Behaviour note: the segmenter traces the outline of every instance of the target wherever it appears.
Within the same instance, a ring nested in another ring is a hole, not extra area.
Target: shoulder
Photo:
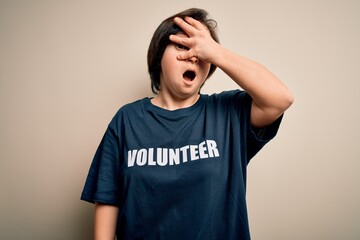
[[[149,98],[146,97],[146,98],[139,99],[135,101],[128,103],[119,108],[118,113],[125,112],[137,111],[138,110],[142,108],[147,101],[149,101]]]
[[[149,101],[149,98],[143,98],[126,104],[120,107],[117,111],[114,116],[115,119],[124,115],[129,115],[134,114],[138,112],[141,112],[146,102]]]
[[[144,106],[149,99],[150,98],[144,98],[126,104],[120,107],[115,114],[111,120],[108,127],[118,129],[123,123],[127,121],[131,121],[131,119],[138,118],[144,111]]]

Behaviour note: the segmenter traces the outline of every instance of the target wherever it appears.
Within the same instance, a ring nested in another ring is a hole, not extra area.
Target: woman
[[[95,239],[123,239],[250,239],[245,196],[246,190],[246,167],[252,157],[269,141],[276,135],[283,113],[293,102],[293,95],[280,80],[260,64],[238,55],[220,45],[215,30],[216,22],[208,18],[207,12],[201,9],[188,9],[163,21],[154,33],[148,52],[148,67],[155,97],[142,99],[124,106],[118,111],[110,123],[95,155],[81,198],[95,204]],[[208,77],[215,71],[217,66],[243,89],[223,92],[219,94],[207,95],[200,94],[200,90]]]

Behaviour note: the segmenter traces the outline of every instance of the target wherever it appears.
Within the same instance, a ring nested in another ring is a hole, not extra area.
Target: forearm
[[[238,55],[218,45],[212,62],[221,69],[239,85],[243,89],[250,94],[254,102],[259,108],[277,111],[280,113],[286,110],[291,104],[293,100],[293,96],[287,87],[272,73],[263,66],[262,65],[244,57]]]
[[[116,228],[118,213],[118,208],[115,206],[97,203],[95,205],[94,230],[94,239],[97,240],[114,240],[115,236]]]

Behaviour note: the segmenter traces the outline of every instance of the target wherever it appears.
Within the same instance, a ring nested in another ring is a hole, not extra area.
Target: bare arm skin
[[[94,228],[94,239],[97,240],[114,240],[116,231],[116,227],[118,214],[118,207],[115,206],[98,203],[96,203],[95,206]]]
[[[194,57],[206,62],[214,64],[221,69],[243,89],[252,97],[253,101],[251,108],[251,124],[255,127],[263,127],[268,125],[275,121],[293,102],[293,96],[289,89],[273,74],[262,65],[232,52],[223,47],[212,39],[209,32],[202,23],[190,17],[186,17],[185,20],[178,18],[174,19],[175,23],[190,37],[181,37],[174,35],[170,35],[170,40],[183,45],[190,49],[188,51],[178,56],[178,59],[189,59]]]
[[[291,93],[281,81],[263,66],[253,61],[237,55],[223,48],[219,48],[219,56],[215,61],[217,66],[223,70],[228,75],[241,87],[250,94],[253,99],[251,110],[251,122],[254,127],[263,127],[272,123],[293,103],[293,97]]]

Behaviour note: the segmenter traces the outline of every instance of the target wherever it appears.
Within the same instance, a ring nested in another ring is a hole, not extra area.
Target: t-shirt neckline
[[[175,117],[187,116],[194,113],[200,107],[204,104],[207,95],[200,94],[200,96],[198,100],[192,105],[188,107],[178,109],[174,110],[168,110],[155,105],[151,102],[152,97],[151,99],[150,97],[145,98],[144,105],[146,109],[147,110],[154,113],[170,118]]]

